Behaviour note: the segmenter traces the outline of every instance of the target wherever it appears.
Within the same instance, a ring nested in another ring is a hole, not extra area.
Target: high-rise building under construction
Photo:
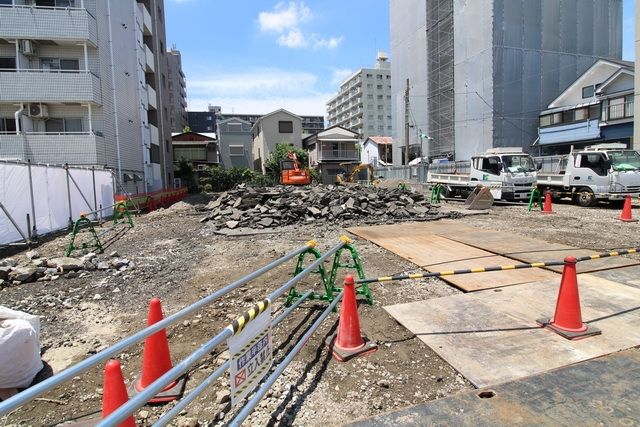
[[[399,164],[403,161],[408,127],[409,156],[451,157],[462,160],[491,147],[520,146],[527,150],[537,138],[538,113],[573,82],[599,58],[620,59],[622,54],[622,0],[390,0],[391,60],[394,161]]]

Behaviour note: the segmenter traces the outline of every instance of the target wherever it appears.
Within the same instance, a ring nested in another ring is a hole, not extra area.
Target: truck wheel
[[[582,207],[593,207],[597,204],[597,200],[593,192],[590,188],[586,187],[580,187],[574,197],[575,202]]]

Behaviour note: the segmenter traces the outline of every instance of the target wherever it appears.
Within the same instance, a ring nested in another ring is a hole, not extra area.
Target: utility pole
[[[405,147],[404,160],[405,166],[409,164],[409,117],[409,78],[406,79],[405,100]]]

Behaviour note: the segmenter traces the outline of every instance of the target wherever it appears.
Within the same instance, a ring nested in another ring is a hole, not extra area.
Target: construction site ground
[[[229,236],[216,234],[210,225],[198,222],[203,215],[193,207],[211,200],[197,195],[166,209],[135,217],[135,227],[113,241],[105,253],[115,252],[133,262],[136,267],[123,272],[95,271],[84,277],[10,286],[0,290],[0,304],[41,316],[43,358],[55,373],[144,327],[148,301],[153,297],[161,297],[165,314],[170,314],[316,238],[321,252],[335,245],[348,227],[362,225],[355,221],[344,224],[311,223],[271,229],[261,234]],[[376,353],[344,363],[335,362],[322,343],[336,329],[338,315],[333,313],[315,334],[251,415],[245,425],[339,425],[474,389],[470,383],[384,310],[384,306],[425,300],[462,293],[439,279],[423,279],[372,285],[374,306],[359,305],[362,330],[380,346]],[[528,212],[524,206],[494,206],[488,214],[461,217],[455,221],[463,225],[495,231],[510,240],[525,236],[597,251],[638,246],[639,224],[618,222],[619,209],[604,205],[587,209],[563,203],[554,205],[555,215],[542,215],[539,211]],[[266,274],[167,330],[174,363],[187,356],[241,313],[290,278],[294,267],[293,261]],[[52,425],[101,411],[102,366],[94,368],[1,419],[0,425]],[[236,413],[227,400],[229,384],[225,375],[185,410],[173,425],[225,425]],[[309,300],[274,330],[274,363],[281,361],[327,304]],[[363,239],[352,236],[368,277],[419,271],[416,265]],[[222,346],[190,370],[187,392],[225,361]],[[127,381],[131,382],[140,371],[142,348],[140,343],[120,356]],[[43,257],[62,256],[68,237],[60,235],[37,248]],[[147,406],[136,415],[140,425],[150,425],[172,406]],[[306,278],[301,288],[319,287],[317,275]],[[461,209],[460,203],[443,204],[442,210]],[[276,301],[274,308],[281,309],[283,301]]]

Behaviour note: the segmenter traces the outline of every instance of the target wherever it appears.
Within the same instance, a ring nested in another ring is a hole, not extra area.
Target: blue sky
[[[389,39],[388,0],[309,0],[305,1],[191,0],[165,0],[167,36],[167,44],[176,46],[182,53],[183,69],[186,75],[189,111],[204,111],[208,104],[220,105],[225,113],[235,112],[264,114],[279,108],[285,108],[295,113],[325,115],[325,102],[336,93],[339,83],[351,73],[362,67],[374,65],[377,49],[389,53]],[[623,58],[632,60],[634,56],[634,0],[624,0],[624,49]]]

